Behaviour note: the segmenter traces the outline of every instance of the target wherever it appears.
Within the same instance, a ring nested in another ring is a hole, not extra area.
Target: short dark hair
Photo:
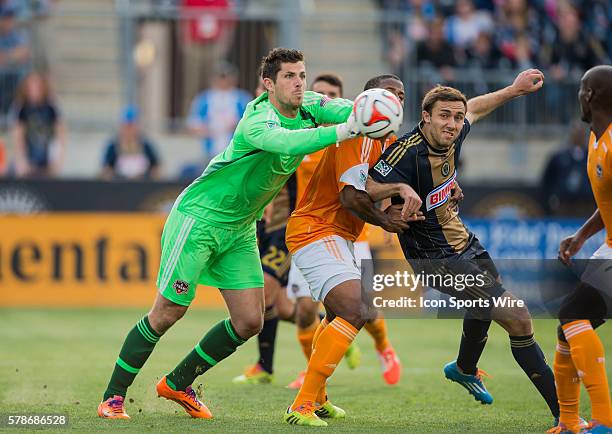
[[[276,81],[277,75],[281,68],[281,63],[296,63],[304,60],[303,52],[299,50],[283,48],[273,48],[262,60],[260,66],[260,76],[263,78],[269,78],[274,82]]]
[[[422,110],[431,114],[433,107],[437,101],[459,101],[463,103],[466,110],[467,110],[467,98],[462,92],[457,89],[448,86],[436,85],[433,89],[429,90],[424,97],[422,103]]]
[[[374,88],[378,88],[382,82],[383,81],[389,79],[393,79],[401,82],[401,79],[397,76],[393,74],[383,74],[374,77],[368,80],[364,86],[364,91],[367,90]]]
[[[340,89],[340,94],[343,95],[343,82],[342,78],[338,75],[334,73],[322,73],[317,76],[313,81],[311,87],[317,82],[322,81],[327,83]]]

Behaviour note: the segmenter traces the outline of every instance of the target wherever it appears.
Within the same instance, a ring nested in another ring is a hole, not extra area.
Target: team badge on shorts
[[[172,286],[175,290],[176,294],[180,294],[187,293],[189,288],[189,284],[186,282],[182,280],[176,280],[173,284]]]
[[[384,160],[380,160],[374,167],[374,171],[375,170],[383,176],[387,176],[391,171],[392,169]]]

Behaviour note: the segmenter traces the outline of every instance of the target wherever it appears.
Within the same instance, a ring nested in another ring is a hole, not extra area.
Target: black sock
[[[553,417],[559,417],[559,406],[557,398],[553,372],[547,364],[545,356],[534,338],[533,334],[525,336],[510,336],[511,351],[515,359],[538,390],[548,405]]]
[[[260,357],[258,362],[265,371],[269,373],[273,373],[273,360],[278,322],[278,315],[274,304],[265,308],[263,328],[258,336],[258,344]]]
[[[466,314],[463,321],[463,330],[457,362],[458,367],[465,373],[471,375],[476,375],[477,371],[477,365],[485,346],[488,337],[487,333],[492,321],[485,321],[472,318]]]

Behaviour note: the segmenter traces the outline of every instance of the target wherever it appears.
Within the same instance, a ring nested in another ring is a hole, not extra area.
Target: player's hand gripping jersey
[[[374,165],[384,150],[384,146],[394,141],[395,137],[390,138],[384,145],[379,141],[364,137],[344,141],[337,147],[330,147],[325,150],[317,168],[287,225],[287,248],[293,253],[306,245],[330,235],[337,235],[350,241],[354,242],[362,231],[365,223],[341,205],[339,196],[340,192],[346,185],[351,185],[360,190],[365,190],[368,170]]]
[[[470,125],[466,118],[460,134],[454,143],[446,150],[437,149],[431,146],[423,134],[419,125],[387,148],[382,156],[369,173],[374,180],[381,183],[405,183],[411,186],[419,195],[423,203],[421,210],[427,218],[423,221],[412,222],[409,229],[399,235],[400,244],[407,258],[444,258],[463,251],[472,236],[460,220],[457,210],[450,207],[448,203],[456,173],[462,143],[470,130]],[[392,204],[401,203],[400,197],[393,197]]]
[[[275,196],[305,156],[337,141],[335,126],[315,128],[322,124],[335,124],[345,122],[352,109],[352,101],[338,98],[332,100],[318,93],[306,91],[302,105],[295,119],[283,117],[269,101],[266,92],[248,104],[245,114],[238,124],[232,140],[223,153],[216,156],[209,164],[202,175],[186,188],[177,200],[178,211],[215,226],[226,228],[248,225],[261,218],[265,207]]]
[[[612,124],[610,124],[607,129],[601,137],[599,141],[595,141],[595,134],[591,131],[589,143],[587,169],[588,174],[595,200],[606,229],[606,242],[609,247],[612,247]]]

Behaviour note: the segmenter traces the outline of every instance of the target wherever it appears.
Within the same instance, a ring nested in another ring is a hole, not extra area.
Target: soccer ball
[[[371,138],[380,138],[390,133],[398,132],[403,120],[403,109],[399,100],[394,94],[387,90],[378,88],[373,88],[365,91],[358,95],[354,102],[353,111],[357,125],[362,133]]]

